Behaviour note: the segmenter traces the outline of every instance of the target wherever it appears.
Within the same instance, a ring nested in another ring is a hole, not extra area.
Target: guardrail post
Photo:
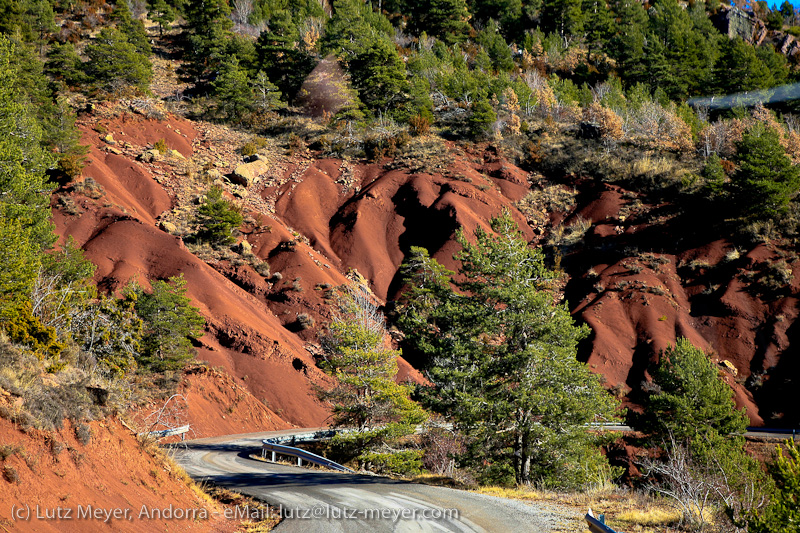
[[[272,451],[272,462],[276,462],[276,452],[274,451]]]
[[[299,457],[297,459],[297,464],[298,466],[302,466],[302,459],[303,458]]]

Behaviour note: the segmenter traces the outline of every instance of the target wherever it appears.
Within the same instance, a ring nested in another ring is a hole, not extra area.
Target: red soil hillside
[[[317,158],[308,153],[289,157],[273,151],[260,155],[268,170],[247,188],[225,184],[250,219],[240,230],[246,247],[272,271],[259,274],[245,253],[190,251],[183,242],[198,197],[211,182],[243,162],[235,151],[243,137],[215,126],[169,118],[162,121],[108,114],[82,118],[93,161],[85,172],[103,186],[102,194],[88,194],[79,186],[64,187],[53,201],[55,221],[61,235],[72,235],[97,266],[98,285],[112,291],[135,277],[142,281],[184,274],[190,295],[208,321],[198,357],[222,368],[281,421],[251,417],[253,430],[271,422],[310,426],[323,424],[329,411],[316,398],[314,388],[330,381],[315,365],[316,333],[330,318],[330,288],[362,274],[379,299],[395,299],[402,285],[397,271],[410,246],[424,246],[447,267],[454,268],[455,231],[462,226],[468,235],[504,209],[510,209],[527,239],[543,243],[551,229],[530,225],[513,204],[543,184],[490,149],[469,149],[429,139],[415,140],[402,157],[370,164]],[[794,282],[771,295],[757,289],[780,253],[772,248],[734,249],[728,241],[695,231],[696,223],[639,193],[593,180],[562,177],[559,181],[577,192],[577,205],[566,213],[541,213],[553,223],[573,224],[579,215],[592,223],[579,244],[561,248],[562,266],[571,277],[565,292],[576,317],[593,327],[581,356],[614,387],[635,401],[647,367],[660,350],[683,335],[710,352],[726,369],[740,405],[745,405],[753,422],[792,423],[799,415],[785,400],[799,368],[784,355],[797,335],[797,258],[788,257],[784,268]],[[172,156],[148,162],[135,160],[146,148],[177,129],[182,133],[168,139],[191,161]],[[88,126],[100,123],[129,144],[109,146]],[[222,420],[217,428],[200,410],[204,432],[221,433],[235,428]],[[400,361],[401,378],[422,379],[405,361]]]
[[[91,440],[85,443],[77,441],[72,427],[68,424],[59,432],[20,431],[8,420],[0,419],[0,441],[4,450],[0,460],[4,479],[0,483],[0,528],[5,531],[70,532],[103,531],[149,532],[156,531],[201,531],[216,532],[237,530],[237,524],[227,523],[220,514],[222,508],[197,495],[177,472],[161,459],[154,458],[145,451],[130,431],[115,419],[91,423]],[[193,511],[198,518],[206,511],[208,520],[138,519],[142,510],[170,508]],[[128,511],[131,520],[96,520],[78,519],[78,506],[91,506],[99,509]],[[35,518],[37,505],[41,516],[54,515],[57,509],[72,509],[68,520],[40,520]],[[31,520],[12,520],[12,508],[31,509]]]
[[[221,367],[213,368],[203,365],[193,365],[184,372],[174,393],[167,399],[162,399],[139,407],[132,417],[133,422],[140,431],[153,431],[183,426],[188,422],[191,427],[187,438],[201,438],[213,436],[251,432],[254,427],[262,431],[286,429],[292,427],[266,406],[264,402],[255,398],[251,392],[241,385],[241,381],[224,371]],[[177,442],[181,437],[175,436],[159,442]]]

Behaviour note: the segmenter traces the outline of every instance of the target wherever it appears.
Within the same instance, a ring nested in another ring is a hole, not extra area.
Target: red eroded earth
[[[130,114],[100,120],[119,144],[109,146],[92,127],[99,121],[83,117],[84,141],[93,147],[85,173],[102,186],[104,193],[94,200],[66,185],[55,194],[71,198],[82,212],[72,215],[54,198],[54,219],[60,234],[72,236],[97,266],[96,280],[102,289],[113,291],[135,278],[146,287],[147,281],[184,274],[189,295],[207,320],[206,333],[199,341],[198,357],[230,375],[226,390],[244,390],[265,408],[237,417],[232,421],[201,392],[212,377],[189,375],[190,415],[205,435],[324,424],[330,411],[317,397],[316,388],[330,385],[332,379],[316,367],[317,332],[330,318],[327,291],[354,276],[364,276],[379,301],[395,299],[402,288],[398,270],[410,246],[422,246],[449,268],[455,268],[456,232],[461,226],[468,234],[508,208],[528,240],[543,245],[549,228],[530,225],[514,205],[543,179],[520,169],[493,150],[445,144],[446,164],[426,166],[388,160],[370,163],[317,158],[313,154],[269,155],[269,171],[244,192],[235,192],[245,212],[260,222],[244,224],[241,235],[257,258],[269,264],[271,276],[259,275],[248,262],[233,257],[203,260],[184,245],[185,230],[166,229],[165,221],[187,206],[188,171],[176,163],[138,161],[136,157],[161,138],[187,158],[228,172],[242,161],[232,148],[214,144],[210,126],[172,117],[159,121]],[[778,258],[775,248],[764,245],[738,250],[724,237],[706,238],[691,231],[691,222],[674,215],[669,208],[618,186],[567,176],[560,183],[577,190],[577,205],[566,212],[549,214],[549,220],[571,225],[579,215],[592,223],[581,241],[560,251],[569,281],[564,292],[576,318],[589,324],[593,333],[582,347],[581,356],[620,395],[635,401],[649,363],[657,358],[659,351],[683,336],[709,352],[720,367],[754,424],[786,424],[798,422],[798,410],[786,402],[798,364],[785,356],[798,334],[798,275],[778,292],[759,291],[758,278]],[[423,376],[403,359],[398,378],[419,381]],[[786,266],[797,273],[798,261],[789,257]]]

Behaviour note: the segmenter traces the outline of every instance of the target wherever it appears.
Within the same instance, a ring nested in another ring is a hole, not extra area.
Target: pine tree
[[[239,209],[224,198],[220,187],[212,187],[206,194],[205,202],[199,207],[196,222],[199,226],[196,237],[215,246],[232,244],[235,240],[231,233],[242,224],[243,218]]]
[[[468,7],[473,15],[474,20],[481,24],[487,24],[491,21],[495,21],[500,27],[504,36],[510,41],[513,37],[518,36],[522,29],[520,26],[523,10],[523,2],[520,0],[469,0]]]
[[[0,217],[0,326],[14,317],[25,304],[29,303],[37,272],[41,264],[41,255],[36,243],[30,241],[29,234],[18,220],[7,217],[3,212]]]
[[[326,25],[324,34],[320,40],[320,48],[324,56],[332,53],[346,61],[369,44],[376,38],[383,37],[389,38],[395,32],[391,23],[384,15],[372,11],[370,5],[356,0],[334,0],[334,15]]]
[[[733,400],[733,390],[719,378],[719,372],[707,355],[692,345],[688,339],[680,338],[675,345],[668,348],[661,354],[659,363],[651,372],[653,384],[652,391],[645,402],[645,409],[635,426],[656,437],[659,442],[671,435],[678,439],[693,438],[712,432],[722,435],[744,431],[749,423],[743,411],[736,410]]]
[[[421,248],[413,248],[403,268],[410,289],[403,298],[400,324],[411,346],[427,356],[430,362],[427,375],[434,387],[424,393],[431,407],[450,416],[455,426],[469,437],[469,452],[464,459],[480,471],[486,481],[527,483],[536,478],[554,486],[580,486],[601,479],[604,460],[581,425],[591,421],[612,419],[615,407],[613,399],[600,385],[599,378],[576,359],[577,343],[588,334],[587,326],[576,327],[566,305],[557,303],[553,288],[557,275],[545,268],[541,251],[528,246],[508,212],[491,221],[492,234],[479,227],[472,244],[460,230],[457,238],[464,250],[455,256],[461,263],[458,282]]]
[[[786,83],[789,77],[790,73],[786,56],[776,50],[772,44],[768,43],[764,43],[756,49],[756,55],[761,62],[770,72],[770,79],[764,87],[774,87]]]
[[[475,137],[481,137],[486,135],[490,127],[497,119],[496,112],[487,98],[482,98],[472,103],[472,112],[468,118],[468,122],[471,134]]]
[[[254,96],[254,103],[256,108],[262,112],[270,111],[285,106],[281,101],[281,93],[276,85],[271,82],[265,72],[259,71],[251,82],[251,85]]]
[[[156,280],[151,283],[152,292],[148,294],[140,287],[133,287],[128,294],[129,300],[133,302],[136,312],[143,321],[143,329],[139,362],[142,367],[155,371],[178,370],[196,354],[190,339],[201,335],[204,321],[197,308],[193,307],[190,300],[186,295],[186,282],[182,275],[178,277],[172,277],[168,281]]]
[[[582,6],[582,10],[584,17],[585,41],[587,45],[587,63],[590,59],[593,51],[604,49],[606,45],[613,36],[616,28],[612,13],[605,0],[583,0]]]
[[[795,10],[794,5],[788,0],[784,0],[780,7],[780,12],[784,19],[788,24],[794,24]]]
[[[726,174],[722,165],[721,159],[717,153],[712,153],[708,158],[704,167],[702,175],[705,181],[704,186],[709,196],[713,198],[720,195],[724,190]]]
[[[31,95],[24,90],[36,91],[35,87],[27,86],[26,71],[20,66],[15,43],[0,34],[0,327],[12,341],[28,345],[32,351],[42,358],[56,358],[63,348],[54,329],[43,324],[33,313],[32,295],[44,260],[44,253],[56,240],[50,220],[49,195],[52,186],[46,179],[45,171],[54,164],[53,156],[42,146],[43,132],[33,108]]]
[[[432,0],[428,2],[413,2],[410,8],[411,19],[410,28],[415,35],[419,35],[424,32],[428,35],[442,39],[446,43],[451,44],[463,41],[467,37],[469,30],[469,14],[465,0]]]
[[[171,6],[164,0],[155,0],[149,4],[149,15],[150,19],[159,24],[159,34],[163,36],[164,28],[169,29],[170,25],[175,19],[175,13]]]
[[[63,81],[67,86],[73,87],[85,82],[86,80],[81,59],[72,43],[67,42],[63,44],[55,43],[50,48],[47,61],[44,66],[45,72],[54,79]]]
[[[35,115],[33,102],[23,89],[27,84],[24,72],[13,60],[16,54],[16,45],[0,34],[0,192],[0,214],[10,223],[19,224],[25,240],[40,250],[47,250],[55,240],[50,215],[48,192],[54,187],[47,181],[45,172],[55,164],[54,158],[42,145],[43,131]]]
[[[388,457],[375,450],[381,445],[413,433],[418,425],[426,419],[425,411],[409,398],[410,388],[396,382],[398,351],[390,349],[384,318],[374,303],[372,295],[366,287],[354,283],[337,289],[333,318],[321,339],[326,355],[324,366],[338,380],[335,387],[322,393],[323,398],[333,403],[333,421],[336,426],[353,428],[357,433],[338,437],[334,446],[350,448],[350,456],[359,456],[360,462],[388,462]],[[419,454],[411,454],[411,469],[419,460]]]
[[[239,60],[234,56],[228,56],[222,61],[219,74],[213,84],[213,93],[217,103],[216,107],[228,121],[240,122],[247,113],[252,109],[254,101],[249,79],[245,70],[240,67]]]
[[[257,61],[260,69],[265,73],[270,82],[274,83],[291,103],[305,79],[315,66],[315,61],[310,53],[301,45],[299,32],[290,14],[285,11],[280,11],[271,18],[269,28],[260,34],[256,44]]]
[[[740,39],[725,39],[721,47],[721,54],[714,68],[713,77],[713,87],[718,94],[731,94],[770,87],[773,83],[772,75],[769,69],[759,58],[754,47]]]
[[[800,167],[793,165],[780,143],[779,133],[760,124],[756,124],[744,134],[741,140],[736,144],[737,152],[735,159],[738,167],[731,177],[729,187],[741,214],[755,218],[773,218],[785,212],[792,197],[796,195],[800,184]]]
[[[357,91],[361,100],[368,108],[385,112],[393,105],[400,102],[409,87],[406,77],[405,66],[394,45],[387,39],[380,37],[376,37],[363,44],[363,48],[355,52],[354,57],[347,62],[347,69],[351,76],[352,82]]]
[[[190,28],[197,34],[206,34],[212,27],[217,26],[226,31],[230,29],[233,24],[229,17],[231,11],[229,4],[226,0],[189,0],[185,7],[185,16]]]
[[[511,70],[515,67],[509,47],[502,35],[500,34],[498,25],[493,19],[486,26],[478,35],[476,39],[477,43],[481,45],[490,57],[494,68],[499,71],[507,71]]]
[[[198,81],[205,81],[208,77],[217,73],[223,58],[228,54],[226,48],[232,36],[231,30],[233,23],[230,17],[230,7],[227,0],[188,0],[184,9],[185,15],[189,28],[189,32],[187,56],[188,60],[187,69]]]
[[[101,88],[110,91],[117,90],[127,87],[135,87],[141,90],[146,90],[152,78],[152,67],[148,58],[137,51],[136,47],[129,42],[125,34],[113,28],[104,28],[98,35],[95,40],[86,47],[86,54],[89,59],[85,66],[86,72],[92,81]]]
[[[541,22],[541,29],[546,33],[554,33],[558,35],[563,39],[567,40],[583,33],[584,16],[581,10],[581,0],[544,0],[542,9]]]
[[[620,78],[628,84],[632,84],[641,81],[644,76],[643,65],[645,54],[645,35],[647,31],[648,17],[641,3],[635,0],[621,0],[616,6],[618,22],[617,24],[620,29],[619,33],[610,40],[608,48],[609,55],[617,61],[617,72]]]

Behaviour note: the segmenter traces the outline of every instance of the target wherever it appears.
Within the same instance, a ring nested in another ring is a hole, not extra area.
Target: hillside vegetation
[[[325,453],[371,471],[398,474],[433,472],[473,483],[581,491],[625,484],[659,496],[676,507],[663,528],[766,531],[792,513],[798,454],[791,445],[765,472],[737,436],[748,424],[793,427],[800,421],[793,386],[800,370],[791,353],[798,340],[800,132],[789,85],[798,78],[800,27],[792,4],[736,6],[701,1],[487,0],[276,2],[269,0],[119,0],[9,0],[0,8],[0,417],[28,435],[64,435],[67,427],[82,441],[92,420],[127,420],[138,432],[190,423],[198,436],[331,423],[360,430],[330,442]],[[641,432],[626,439],[586,430],[587,424],[624,420]],[[20,480],[18,464],[5,458],[3,482],[9,491]]]

